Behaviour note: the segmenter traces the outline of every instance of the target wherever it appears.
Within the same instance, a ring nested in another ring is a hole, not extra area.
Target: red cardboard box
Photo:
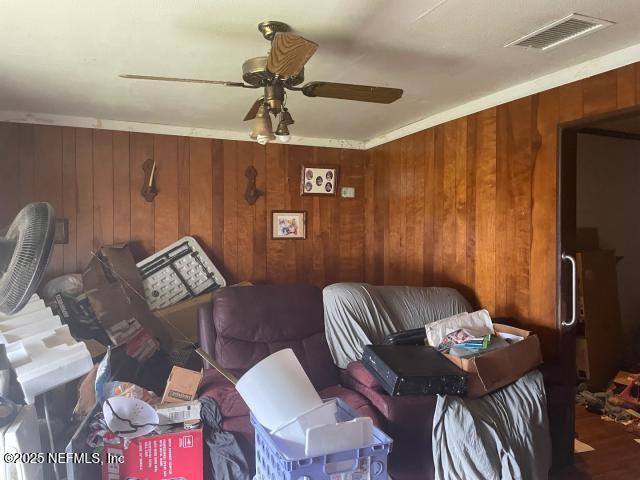
[[[203,439],[202,429],[187,430],[180,428],[169,433],[145,436],[131,440],[128,448],[124,449],[123,442],[113,445],[107,444],[103,450],[102,480],[204,480]],[[123,463],[106,461],[109,455],[123,457]]]

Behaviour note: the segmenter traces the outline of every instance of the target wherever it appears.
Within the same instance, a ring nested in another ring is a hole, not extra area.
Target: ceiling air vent
[[[602,29],[615,23],[574,13],[570,15],[538,29],[533,32],[505,45],[505,47],[514,46],[540,50],[547,50],[558,46],[569,41],[586,35]]]

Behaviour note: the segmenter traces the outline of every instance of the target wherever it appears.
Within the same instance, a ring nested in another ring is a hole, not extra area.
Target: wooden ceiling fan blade
[[[267,68],[271,73],[276,74],[284,78],[288,78],[296,75],[300,73],[308,61],[318,48],[318,44],[295,34],[289,33],[277,32],[272,41],[271,51],[267,60]]]
[[[389,104],[401,98],[404,90],[393,88],[360,85],[326,82],[311,82],[302,87],[303,94],[310,97],[321,97],[377,103]]]
[[[260,107],[264,101],[264,97],[259,97],[254,103],[243,119],[243,121],[247,121],[256,118],[257,113]]]
[[[122,77],[120,78],[143,80],[166,81],[172,82],[193,83],[212,84],[236,87],[245,87],[246,85],[241,82],[236,82],[222,81],[199,79],[169,77],[153,76],[141,75],[127,74],[123,74],[118,76]]]

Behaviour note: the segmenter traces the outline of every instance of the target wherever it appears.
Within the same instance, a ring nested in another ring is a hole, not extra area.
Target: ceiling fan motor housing
[[[255,86],[264,86],[273,83],[276,76],[267,69],[267,56],[262,56],[249,59],[243,63],[242,69],[243,73],[242,78],[248,84]],[[296,75],[282,80],[282,83],[288,86],[294,86],[304,82],[304,68]]]

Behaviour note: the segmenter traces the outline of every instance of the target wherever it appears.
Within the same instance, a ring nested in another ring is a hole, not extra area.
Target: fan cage
[[[44,275],[51,255],[55,228],[55,216],[53,208],[50,204],[44,202],[28,204],[18,215],[10,227],[5,238],[16,243],[13,254],[6,271],[0,278],[0,313],[10,315],[20,310],[26,303],[37,288]]]

